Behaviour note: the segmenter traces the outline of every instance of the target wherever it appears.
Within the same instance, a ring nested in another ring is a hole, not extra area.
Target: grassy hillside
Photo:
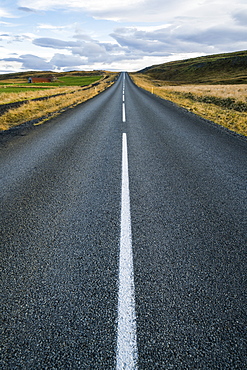
[[[176,61],[148,67],[138,72],[147,75],[153,79],[158,80],[166,81],[170,84],[193,84],[197,83],[204,84],[238,84],[247,83],[247,51],[240,51],[238,52],[206,56],[179,61]]]
[[[14,79],[17,83],[24,80],[27,81],[28,77],[45,77],[54,76],[55,78],[70,77],[74,77],[85,76],[83,77],[90,76],[97,76],[105,74],[105,71],[78,71],[62,72],[42,71],[29,71],[25,72],[18,72],[14,73],[0,74],[0,81],[4,83],[4,80]]]
[[[239,134],[247,136],[247,51],[241,51],[232,53],[207,56],[172,62],[148,67],[141,71],[135,73],[131,73],[131,77],[137,85],[165,99],[172,101],[177,104],[198,115],[214,122],[226,128]]]

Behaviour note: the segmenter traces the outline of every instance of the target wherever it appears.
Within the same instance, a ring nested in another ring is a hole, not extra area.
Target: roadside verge
[[[204,118],[222,126],[238,134],[247,136],[247,97],[246,93],[247,89],[247,85],[192,85],[170,85],[161,80],[153,80],[147,76],[140,74],[129,74],[136,85],[164,99],[169,100],[182,107]]]
[[[25,124],[38,125],[58,115],[68,109],[76,106],[92,98],[110,87],[115,81],[118,75],[117,73],[111,73],[108,75],[103,76],[100,81],[84,87],[68,87],[67,91],[60,93],[54,94],[49,96],[42,96],[36,99],[25,100],[2,105],[0,114],[0,132],[8,130],[11,128]]]

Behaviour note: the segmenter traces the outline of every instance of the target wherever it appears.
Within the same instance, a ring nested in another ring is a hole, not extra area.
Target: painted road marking
[[[117,359],[116,370],[132,370],[137,369],[137,348],[136,325],[135,306],[134,283],[133,261],[132,248],[131,223],[130,207],[129,186],[128,164],[127,141],[126,133],[123,133],[122,140],[122,184],[121,207],[121,223],[120,246],[119,269],[119,281],[118,304],[118,321],[117,344]]]
[[[125,122],[126,122],[126,116],[125,107],[125,103],[123,103],[122,108],[122,121]]]

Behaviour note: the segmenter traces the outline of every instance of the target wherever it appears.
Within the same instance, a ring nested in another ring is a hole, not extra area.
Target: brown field
[[[247,136],[247,84],[219,85],[169,85],[165,82],[160,80],[151,80],[151,78],[147,76],[139,74],[131,74],[133,81],[139,86],[165,99],[172,101],[177,104],[204,118],[205,118],[225,127],[239,134]]]
[[[45,90],[29,91],[18,93],[1,93],[1,104],[25,100],[28,99],[29,102],[17,108],[12,109],[0,116],[0,132],[10,128],[35,119],[40,119],[37,124],[41,124],[60,113],[68,108],[74,107],[79,104],[97,95],[112,85],[117,73],[112,73],[106,78],[102,79],[97,86],[87,86],[83,88],[74,86],[62,87],[54,88]],[[31,101],[35,98],[49,96],[62,93],[66,95],[52,97],[46,100],[40,101]]]

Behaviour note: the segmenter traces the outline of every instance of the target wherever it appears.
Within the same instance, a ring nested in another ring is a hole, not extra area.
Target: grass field
[[[247,50],[228,53],[217,54],[165,63],[148,67],[136,73],[131,74],[135,83],[141,87],[165,99],[172,101],[198,115],[212,121],[237,133],[247,136]]]
[[[32,120],[40,119],[39,124],[60,113],[69,107],[75,106],[89,99],[103,91],[107,88],[112,85],[118,73],[107,73],[100,76],[60,76],[57,81],[46,84],[35,85],[35,87],[30,87],[31,84],[22,83],[26,86],[22,88],[18,87],[14,88],[9,79],[7,79],[9,88],[8,87],[0,89],[0,104],[5,104],[28,100],[28,102],[21,106],[11,109],[0,116],[0,130],[6,130],[10,128]],[[34,101],[33,99],[41,98],[45,97],[49,98],[41,101]],[[92,83],[96,82],[96,81],[100,83],[96,86],[92,86]],[[44,85],[49,85],[45,89]],[[20,81],[18,81],[18,85],[20,86]],[[54,95],[61,95],[59,96],[52,96]]]
[[[103,77],[101,76],[65,76],[57,78],[57,81],[52,82],[51,84],[54,86],[85,86],[93,83],[98,81]],[[49,84],[46,84],[46,86],[49,86]]]
[[[148,91],[168,100],[172,101],[177,104],[204,118],[208,119],[237,133],[247,136],[247,84],[217,85],[208,85],[195,84],[170,86],[165,82],[161,80],[153,80],[150,76],[139,74],[131,74],[132,78],[137,85]]]
[[[53,87],[55,86],[48,88],[34,88],[36,89],[23,88],[19,90],[7,90],[7,89],[0,93],[0,104],[6,104],[19,101],[36,99],[37,98],[49,96],[64,93],[70,93],[79,90],[81,90],[81,87],[76,86],[58,87]]]
[[[192,58],[185,60],[175,61],[152,66],[146,68],[139,72],[149,75],[152,79],[165,81],[169,84],[218,84],[222,85],[237,84],[247,84],[247,51],[239,51],[237,52],[220,54],[208,55],[202,57]]]
[[[0,81],[0,94],[3,93],[14,92],[18,93],[23,91],[23,89],[27,89],[30,91],[34,91],[38,89],[46,89],[55,87],[72,86],[86,86],[98,81],[103,77],[101,76],[63,76],[58,78],[52,82],[46,83],[28,83],[26,79],[18,79],[20,80],[13,79],[9,79]],[[0,102],[1,100],[1,94],[0,96]]]
[[[2,86],[0,86],[0,104],[2,104],[2,94],[13,93],[18,93],[18,94],[23,92],[24,91],[31,91],[44,90],[48,90],[52,87],[47,87],[39,86],[35,87],[25,86],[22,87],[18,86],[12,86],[4,85],[4,87]]]

